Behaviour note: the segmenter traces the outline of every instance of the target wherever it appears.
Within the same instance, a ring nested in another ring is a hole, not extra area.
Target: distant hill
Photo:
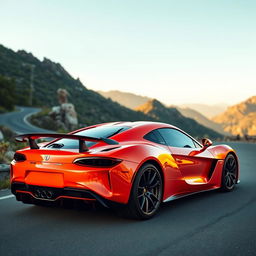
[[[136,108],[150,100],[151,100],[151,98],[144,96],[137,95],[133,93],[124,92],[116,90],[111,90],[113,91],[98,91],[98,94],[99,93],[106,98],[109,98],[118,103],[131,109],[136,109]],[[205,104],[181,104],[183,105],[179,105],[178,108],[183,109],[189,109],[194,110],[206,117],[210,118],[219,114],[226,110],[227,106],[226,104],[207,105]],[[189,113],[189,112],[184,110],[184,115],[188,115],[188,117],[194,118],[195,113],[191,113],[191,117]],[[196,121],[200,122],[200,118]],[[172,107],[176,107],[178,106],[169,106]],[[206,123],[204,125],[208,126],[206,124]]]
[[[142,96],[127,92],[124,92],[116,90],[113,90],[109,91],[98,91],[98,93],[99,93],[106,98],[109,98],[114,101],[119,103],[128,108],[133,109],[134,109],[150,100],[150,98],[148,97]]]
[[[190,118],[184,117],[176,108],[172,107],[167,107],[165,106],[160,102],[155,99],[151,100],[150,100],[136,109],[144,113],[161,122],[164,122],[172,124],[182,129],[193,136],[198,137],[199,133],[201,137],[206,137],[215,138],[220,137],[222,136],[218,133],[208,128],[201,125],[194,120]]]
[[[47,107],[58,105],[57,96],[56,92],[58,88],[64,88],[70,93],[69,101],[73,103],[78,113],[79,122],[87,125],[104,122],[130,120],[130,121],[141,120],[153,120],[152,118],[142,113],[127,108],[111,100],[105,98],[96,92],[88,89],[81,83],[79,79],[75,79],[58,63],[53,62],[45,57],[42,62],[31,54],[23,50],[21,50],[16,52],[1,45],[0,46],[0,75],[5,77],[14,79],[16,82],[16,93],[20,95],[28,95],[30,91],[30,83],[31,65],[34,65],[34,82],[33,103],[34,106]],[[21,100],[15,104],[23,105],[29,105],[28,97],[24,97],[24,100]]]
[[[185,108],[189,108],[195,110],[205,116],[209,118],[211,118],[225,111],[228,106],[229,105],[223,104],[208,105],[206,104],[195,104],[191,103],[193,104],[183,104],[178,107]]]
[[[213,121],[218,123],[222,126],[225,131],[229,132],[234,135],[239,135],[243,136],[247,134],[248,135],[256,135],[256,96],[253,96],[245,101],[230,107],[223,113],[213,118]]]
[[[183,116],[191,118],[195,120],[199,123],[222,134],[229,135],[231,134],[229,133],[224,131],[224,130],[220,124],[213,121],[209,119],[200,113],[195,110],[189,108],[185,108],[177,107],[178,110]]]

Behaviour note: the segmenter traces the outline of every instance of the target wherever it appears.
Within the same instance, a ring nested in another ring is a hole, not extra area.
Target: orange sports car
[[[226,145],[220,145],[212,146],[212,142],[208,139],[203,139],[202,144],[186,133],[178,128],[168,124],[151,122],[114,122],[91,126],[66,134],[25,134],[16,136],[16,140],[21,142],[28,141],[29,147],[17,151],[11,164],[11,189],[17,200],[26,203],[39,204],[46,201],[54,203],[62,202],[67,199],[82,200],[87,202],[96,201],[107,207],[115,205],[120,205],[119,209],[130,217],[141,219],[148,219],[156,214],[162,202],[166,202],[199,192],[220,189],[224,191],[231,191],[239,181],[239,167],[238,158],[234,150]],[[49,142],[38,143],[39,138],[55,138]]]

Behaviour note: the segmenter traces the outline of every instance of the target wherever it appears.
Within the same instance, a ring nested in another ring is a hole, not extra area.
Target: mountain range
[[[225,131],[230,133],[234,135],[238,135],[242,136],[247,135],[256,135],[256,96],[253,96],[248,99],[240,103],[230,107],[223,113],[213,118],[212,120],[217,123],[220,124]]]
[[[181,108],[187,108],[192,109],[198,112],[209,119],[210,119],[217,115],[222,113],[227,109],[228,105],[223,103],[215,104],[212,105],[208,104],[199,104],[192,103],[188,104],[183,104],[178,106]]]
[[[78,115],[80,125],[89,125],[102,122],[121,121],[137,121],[135,120],[160,121],[170,123],[178,126],[182,129],[194,136],[199,137],[208,136],[212,138],[222,138],[221,134],[203,126],[195,121],[180,114],[177,109],[166,107],[155,99],[148,103],[149,108],[146,107],[133,110],[104,97],[95,91],[87,89],[78,79],[74,79],[59,63],[54,62],[49,59],[45,58],[41,61],[31,54],[23,50],[15,51],[0,45],[0,75],[15,80],[16,86],[16,94],[26,95],[30,93],[30,89],[31,67],[33,67],[34,73],[33,85],[34,85],[32,106],[36,106],[49,108],[58,104],[56,92],[58,88],[65,88],[69,93],[69,101],[74,104]],[[18,103],[26,105],[30,103],[26,100]],[[163,116],[163,111],[166,111],[166,117]]]
[[[157,103],[152,99],[131,93],[128,93],[120,91],[111,91],[103,92],[99,92],[104,96],[122,104],[129,108],[139,110],[148,115],[157,119],[161,116],[161,120],[167,119],[163,117],[165,116],[175,116],[173,123],[179,119],[178,115],[176,110],[185,117],[195,120],[200,124],[226,136],[234,135],[238,135],[242,136],[247,135],[256,135],[256,96],[254,96],[241,103],[229,107],[225,104],[212,105],[198,104],[185,104],[177,106],[171,105],[169,107],[165,106],[161,103],[161,111],[159,109],[159,102]],[[156,112],[151,110],[147,110],[151,108],[157,110]],[[171,111],[173,115],[169,115]],[[164,115],[160,112],[165,113]]]
[[[98,91],[98,94],[99,93],[106,98],[109,98],[131,109],[136,109],[136,108],[150,100],[151,100],[151,98],[144,96],[138,95],[133,93],[120,91],[116,90],[111,90],[109,91]],[[196,104],[190,103],[192,104],[184,104],[177,106],[173,105],[173,106],[178,108],[181,109],[191,109],[198,112],[202,115],[209,118],[213,117],[225,111],[228,105],[224,104],[217,104],[213,105],[201,104]],[[194,112],[193,115],[188,117],[193,118]],[[172,103],[171,105],[170,103],[170,107],[172,107]]]
[[[161,122],[167,122],[171,120],[171,123],[176,126],[181,128],[185,131],[193,131],[194,136],[195,135],[203,132],[204,136],[202,137],[207,137],[207,134],[209,134],[210,129],[206,127],[202,128],[203,126],[197,122],[193,119],[184,117],[175,107],[168,107],[164,106],[161,102],[155,99],[153,99],[148,101],[144,104],[136,108],[136,110],[138,110]]]
[[[151,104],[152,99],[148,97],[138,95],[131,93],[124,92],[116,90],[112,91],[98,91],[101,95],[112,100],[117,102],[131,109],[140,109],[140,106],[147,103]],[[194,109],[187,107],[183,105],[179,106],[171,105],[170,104],[169,109],[176,109],[184,116],[195,120],[200,124],[204,126],[214,130],[222,134],[229,135],[231,135],[229,133],[225,132],[221,125],[209,119],[199,111],[197,111]],[[219,113],[219,111],[223,110],[223,112],[225,108],[224,106],[220,106],[217,111],[212,111],[212,106],[205,105],[206,108],[210,114],[215,113]],[[197,104],[192,104],[192,106],[198,107],[201,109],[203,105],[201,104],[195,105]]]
[[[221,124],[217,123],[203,115],[199,112],[193,109],[186,107],[177,107],[178,111],[184,116],[191,118],[195,120],[199,123],[218,132],[228,136],[230,133],[224,130],[224,129]]]

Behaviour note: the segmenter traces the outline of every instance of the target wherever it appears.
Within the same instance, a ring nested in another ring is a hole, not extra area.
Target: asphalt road
[[[113,256],[132,255],[152,255],[156,256],[171,255],[205,255],[230,255],[256,255],[256,144],[234,143],[228,143],[237,150],[240,159],[241,169],[241,182],[232,193],[223,193],[215,191],[199,194],[164,204],[156,217],[147,221],[134,221],[121,218],[109,210],[86,210],[55,208],[47,208],[22,204],[13,198],[5,198],[1,200],[1,197],[11,194],[8,190],[0,192],[0,255],[44,255],[81,255],[86,256],[109,255]]]
[[[32,125],[33,124],[28,123],[27,118],[28,116],[38,112],[40,111],[40,108],[24,107],[18,107],[18,110],[16,111],[0,114],[0,125],[3,125],[8,127],[14,131],[19,134],[23,133],[42,132],[51,132],[51,131],[44,129],[42,129]]]

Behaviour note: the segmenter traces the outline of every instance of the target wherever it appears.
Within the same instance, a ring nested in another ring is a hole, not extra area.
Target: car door
[[[180,170],[182,178],[186,183],[191,191],[195,191],[199,189],[196,185],[206,185],[209,179],[210,172],[213,159],[212,154],[206,149],[204,150],[200,144],[184,133],[177,129],[171,128],[162,128],[157,130],[165,141],[168,147]]]

